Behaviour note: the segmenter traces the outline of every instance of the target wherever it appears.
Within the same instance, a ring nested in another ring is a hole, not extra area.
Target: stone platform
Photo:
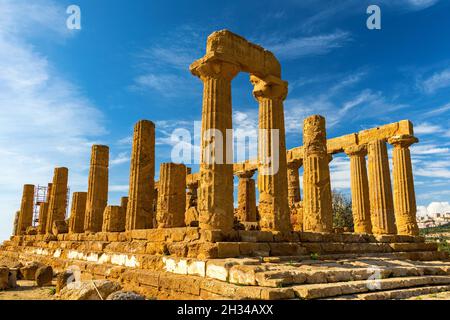
[[[109,279],[118,281],[127,289],[159,299],[352,299],[394,299],[450,290],[450,262],[446,254],[438,251],[435,243],[425,243],[423,238],[406,236],[384,236],[345,234],[329,234],[294,232],[286,234],[256,231],[238,231],[228,234],[191,228],[141,230],[122,233],[69,234],[56,236],[14,236],[0,247],[0,258],[12,261],[38,261],[50,265],[59,272],[68,268],[79,268],[83,279]]]

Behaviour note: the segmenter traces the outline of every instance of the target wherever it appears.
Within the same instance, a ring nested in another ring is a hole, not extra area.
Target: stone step
[[[348,295],[367,293],[377,291],[383,291],[436,285],[450,285],[450,276],[423,276],[419,277],[414,277],[392,278],[387,279],[341,282],[322,284],[301,285],[292,287],[297,297],[301,299],[320,299]]]
[[[393,290],[376,292],[362,294],[358,294],[333,298],[326,300],[395,300],[406,299],[419,296],[438,293],[450,291],[450,285],[438,285],[436,286],[428,286],[413,288]]]

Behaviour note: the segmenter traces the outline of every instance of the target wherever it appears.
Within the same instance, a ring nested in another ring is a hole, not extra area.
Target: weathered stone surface
[[[153,228],[153,223],[154,207],[153,207],[155,188],[154,176],[155,174],[155,126],[153,122],[146,120],[141,120],[135,126],[134,131],[130,172],[130,187],[126,218],[126,230],[131,230]]]
[[[69,233],[83,233],[85,230],[85,215],[86,211],[87,193],[85,192],[74,192],[72,198],[72,202],[70,218],[69,223]]]
[[[51,266],[41,266],[36,270],[35,279],[37,286],[41,287],[50,285],[52,284],[53,276],[53,270]]]
[[[118,291],[122,288],[119,284],[106,280],[95,280],[91,281],[83,281],[70,283],[66,287],[61,290],[59,297],[63,300],[104,300],[110,295],[114,292]]]
[[[34,281],[35,280],[36,272],[42,265],[41,263],[35,262],[29,262],[22,267],[20,269],[21,278],[25,280],[30,280]]]
[[[239,179],[238,186],[238,207],[236,211],[236,217],[239,222],[257,222],[256,192],[255,187],[255,180],[252,178],[255,172],[256,171],[243,171],[236,173]]]
[[[108,296],[106,300],[145,300],[145,297],[134,292],[124,291],[117,291]]]
[[[182,164],[168,163],[163,163],[160,167],[160,177],[158,193],[157,220],[158,228],[176,228],[185,226],[185,215],[184,217],[186,206],[186,166]]]
[[[23,190],[21,206],[18,225],[19,225],[18,231],[18,235],[22,235],[25,234],[28,227],[32,226],[33,220],[34,195],[35,185],[24,185]]]
[[[52,230],[52,234],[56,236],[61,235],[67,234],[69,232],[69,228],[66,221],[65,220],[61,220],[59,221],[54,221]]]
[[[19,235],[19,223],[20,215],[20,211],[17,211],[15,215],[13,227],[13,234],[11,235],[15,236]]]
[[[8,267],[0,266],[0,290],[5,290],[9,288],[9,269]]]
[[[50,198],[48,213],[48,217],[46,227],[46,233],[51,234],[53,227],[55,221],[64,221],[66,216],[67,203],[68,179],[68,168],[55,168]]]
[[[103,216],[104,218],[102,230],[104,232],[124,232],[125,230],[126,216],[126,212],[124,211],[122,206],[107,206]]]
[[[75,277],[74,272],[69,270],[65,270],[65,271],[58,273],[56,277],[56,293],[59,294],[63,288],[67,286],[68,284],[74,281],[75,281]]]
[[[107,207],[108,194],[109,162],[109,147],[101,145],[93,145],[92,149],[89,176],[85,218],[84,225],[84,231],[89,232],[100,232],[102,229],[103,219],[103,215],[106,205]]]
[[[397,230],[398,234],[403,235],[410,235],[415,236],[419,235],[419,230],[416,219],[416,212],[417,208],[415,195],[413,175],[411,157],[409,148],[413,143],[417,143],[418,139],[410,135],[404,135],[400,136],[394,136],[387,141],[394,146],[393,155],[393,174],[394,196],[394,207]]]
[[[373,233],[376,234],[395,234],[396,232],[391,182],[387,150],[385,141],[381,140],[377,140],[369,143],[368,146],[369,182],[370,204],[370,210]]]
[[[290,213],[288,201],[288,192],[287,169],[284,112],[283,102],[286,98],[288,89],[288,84],[279,78],[272,76],[262,78],[255,75],[251,75],[250,80],[254,87],[253,92],[254,97],[259,103],[259,125],[258,148],[258,179],[259,201],[258,211],[260,218],[260,224],[261,230],[265,230],[288,231],[292,229],[290,218]]]
[[[303,183],[304,187],[303,214],[303,227],[304,231],[317,232],[332,232],[333,222],[330,178],[329,165],[329,157],[327,153],[325,120],[322,116],[316,115],[305,119],[303,132],[304,150],[304,168]]]

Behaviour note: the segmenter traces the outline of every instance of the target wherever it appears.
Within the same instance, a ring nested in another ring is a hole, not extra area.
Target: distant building
[[[445,212],[447,213],[440,213],[428,214],[425,216],[418,216],[417,219],[418,224],[419,228],[426,228],[435,227],[443,225],[450,223],[450,212]]]

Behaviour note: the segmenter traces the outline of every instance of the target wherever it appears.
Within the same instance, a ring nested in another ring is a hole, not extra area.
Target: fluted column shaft
[[[155,176],[155,125],[150,121],[144,120],[139,122],[135,125],[134,132],[131,161],[130,174],[130,183],[129,196],[126,217],[126,230],[145,229],[153,228],[153,222],[154,210],[153,205],[155,189],[154,174]]]
[[[418,139],[412,136],[405,135],[389,138],[389,143],[394,146],[393,155],[393,174],[394,196],[394,209],[398,234],[415,236],[419,235],[419,231],[416,218],[416,211],[417,211],[411,158],[409,146],[418,142]]]
[[[102,232],[103,216],[104,210],[107,204],[108,196],[108,181],[109,159],[109,146],[93,145],[92,150],[90,169],[88,184],[88,188],[86,208],[85,223],[84,230],[87,232]]]
[[[359,233],[372,234],[372,227],[370,215],[370,204],[368,180],[366,163],[367,147],[363,145],[364,146],[356,146],[345,149],[346,154],[350,157],[350,173],[351,183],[352,205],[352,210],[354,225],[354,232]]]
[[[33,226],[33,215],[34,201],[34,197],[35,185],[24,185],[23,190],[21,205],[18,226],[18,234],[21,235],[25,234],[27,228]]]
[[[20,211],[17,211],[14,218],[13,233],[14,236],[20,235],[19,228]]]
[[[252,178],[255,172],[256,171],[246,171],[237,173],[239,179],[238,186],[238,201],[237,216],[237,220],[241,222],[257,222],[256,211],[256,199],[255,180]]]
[[[372,227],[373,234],[395,234],[396,232],[393,203],[392,188],[390,178],[390,173],[388,156],[386,142],[382,140],[376,140],[368,144],[369,187],[370,199],[370,208]]]
[[[288,198],[289,206],[291,210],[295,207],[295,205],[301,201],[300,182],[299,173],[299,169],[303,164],[303,160],[299,160],[297,161],[293,161],[288,163],[287,167],[288,185]]]
[[[258,211],[260,216],[260,224],[261,230],[274,231],[288,231],[292,230],[288,200],[287,166],[286,153],[284,110],[283,102],[287,94],[287,82],[275,77],[270,76],[263,79],[252,74],[251,81],[254,86],[253,94],[259,103],[259,125],[258,148],[258,179],[259,201]]]
[[[72,198],[71,212],[70,216],[69,225],[69,233],[83,233],[85,230],[85,220],[86,206],[88,194],[85,192],[74,192]]]
[[[66,214],[67,205],[68,177],[68,168],[55,168],[52,187],[51,190],[47,221],[46,226],[46,232],[50,234],[52,233],[53,223],[56,221],[61,221],[65,220]]]
[[[157,216],[158,228],[172,228],[185,226],[185,215],[186,172],[186,168],[184,164],[164,163],[160,167],[160,175],[158,195]]]
[[[232,129],[231,81],[239,73],[239,67],[233,64],[219,61],[212,61],[202,63],[191,70],[193,74],[199,77],[203,82],[204,87],[203,94],[200,173],[200,182],[198,197],[199,223],[201,229],[217,229],[227,232],[232,230],[234,219],[233,196],[233,151],[231,147],[232,136],[227,136],[227,129]]]
[[[304,187],[303,212],[303,227],[304,231],[313,232],[332,232],[333,228],[333,217],[329,163],[331,159],[327,152],[327,144],[325,118],[318,115],[314,115],[304,120],[304,135],[303,139],[304,145],[304,154],[303,163],[304,167],[303,182]]]

